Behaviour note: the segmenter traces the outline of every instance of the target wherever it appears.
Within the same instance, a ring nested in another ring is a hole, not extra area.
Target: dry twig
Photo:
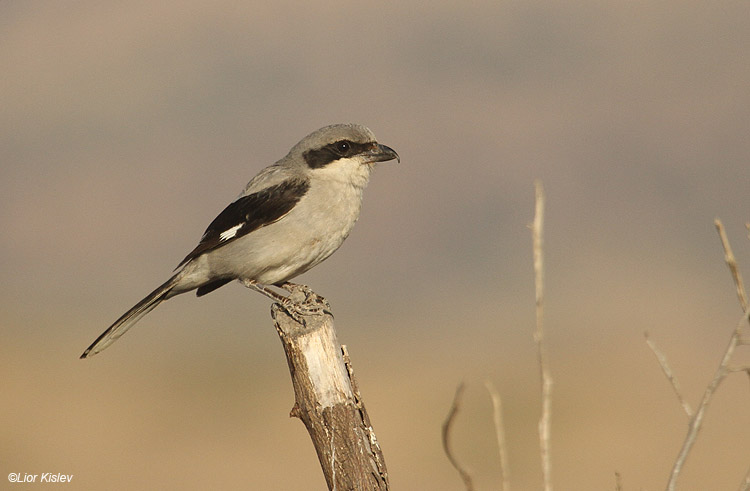
[[[682,407],[688,418],[692,418],[693,412],[690,406],[684,398],[680,387],[676,377],[672,371],[665,355],[650,338],[648,332],[645,332],[646,343],[655,355],[665,375],[671,384],[676,395]]]
[[[750,469],[748,469],[748,470],[744,478],[744,479],[739,488],[739,491],[750,491]]]
[[[493,417],[500,459],[501,477],[502,478],[500,491],[510,491],[510,476],[507,456],[507,452],[502,410],[502,401],[499,393],[492,382],[488,380],[484,383],[491,397],[493,408]]]
[[[444,451],[452,466],[456,469],[464,483],[467,491],[474,491],[472,476],[458,460],[454,454],[450,444],[450,431],[460,406],[461,398],[465,387],[462,382],[457,388],[454,397],[451,407],[442,428],[442,440]]]
[[[714,223],[720,237],[725,253],[725,261],[730,270],[736,287],[737,293],[743,312],[747,309],[748,301],[742,278],[737,266],[736,260],[731,248],[722,223],[719,219],[715,219]]]
[[[702,425],[706,410],[715,392],[728,373],[732,373],[727,368],[736,347],[739,336],[739,332],[748,320],[750,313],[750,309],[742,317],[737,325],[723,356],[720,364],[713,378],[705,390],[703,396],[694,416],[691,420],[686,438],[674,464],[667,488],[668,491],[673,491],[676,486],[676,482],[687,457],[695,442]]]
[[[535,181],[535,215],[532,227],[536,299],[536,328],[533,336],[537,346],[541,380],[542,406],[542,412],[538,426],[544,486],[545,491],[552,491],[551,474],[550,444],[551,402],[552,379],[550,374],[543,329],[544,279],[543,244],[544,210],[544,202],[545,198],[542,182]]]
[[[731,272],[736,288],[738,297],[742,307],[744,314],[735,328],[719,365],[712,380],[706,388],[700,403],[694,415],[691,419],[687,435],[673,467],[667,487],[667,491],[673,491],[682,468],[702,426],[703,419],[707,408],[717,388],[728,374],[733,372],[730,368],[730,362],[736,348],[742,338],[742,329],[750,320],[750,309],[747,309],[747,298],[739,271],[727,237],[724,231],[723,225],[720,220],[716,219],[715,224],[724,248],[725,260]]]

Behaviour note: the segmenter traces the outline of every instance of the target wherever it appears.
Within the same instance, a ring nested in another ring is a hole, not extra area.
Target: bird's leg
[[[272,290],[257,282],[253,280],[247,279],[241,279],[240,282],[245,286],[258,292],[279,303],[283,304],[291,302],[291,299]]]

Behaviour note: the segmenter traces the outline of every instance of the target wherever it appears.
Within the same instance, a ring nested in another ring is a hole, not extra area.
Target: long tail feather
[[[166,298],[177,282],[177,275],[175,275],[147,296],[118,319],[91,344],[83,353],[79,358],[84,359],[90,357],[102,351],[117,340],[145,315],[152,311],[155,308]]]

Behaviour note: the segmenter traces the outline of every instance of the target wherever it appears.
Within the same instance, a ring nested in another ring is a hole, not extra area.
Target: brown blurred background
[[[327,262],[300,278],[333,303],[340,339],[347,345],[396,490],[462,490],[442,451],[439,430],[459,381],[468,382],[465,402],[455,428],[456,453],[473,471],[480,490],[498,489],[500,474],[485,379],[493,380],[504,398],[513,489],[538,489],[541,482],[536,433],[540,387],[533,340],[534,298],[530,231],[534,178],[543,180],[547,193],[547,330],[553,378],[552,471],[557,490],[613,490],[617,471],[626,490],[663,488],[686,431],[686,418],[643,338],[646,329],[667,354],[693,408],[711,377],[741,313],[712,219],[722,217],[743,270],[750,278],[750,244],[743,224],[750,219],[750,3],[742,1],[583,2],[279,2],[0,2],[0,330],[0,380],[5,398],[0,408],[0,489],[10,472],[74,474],[70,489],[324,489],[324,482],[303,424],[288,417],[293,397],[284,355],[269,318],[269,300],[234,283],[202,299],[184,295],[164,304],[109,350],[87,362],[78,355],[112,321],[167,277],[214,217],[258,170],[280,158],[305,134],[325,124],[354,121],[365,124],[401,154],[401,164],[381,163],[371,182],[360,222],[346,244]],[[682,490],[736,489],[748,468],[750,451],[750,387],[747,376],[735,373],[721,386],[681,479]],[[745,347],[736,362],[750,363]]]

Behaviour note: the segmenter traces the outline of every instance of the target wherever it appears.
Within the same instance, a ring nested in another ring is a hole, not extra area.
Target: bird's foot
[[[272,299],[278,304],[296,321],[306,326],[305,317],[311,315],[320,316],[326,314],[332,315],[330,304],[325,298],[314,293],[308,286],[286,282],[276,286],[289,292],[289,296],[285,296],[267,287],[252,280],[244,279],[240,281],[246,286]]]
[[[328,301],[323,297],[315,293],[308,286],[289,282],[285,282],[277,286],[291,293],[287,298],[290,302],[282,305],[289,314],[297,321],[304,323],[300,317],[308,315],[314,315],[319,316],[327,313],[331,315],[331,307]]]

